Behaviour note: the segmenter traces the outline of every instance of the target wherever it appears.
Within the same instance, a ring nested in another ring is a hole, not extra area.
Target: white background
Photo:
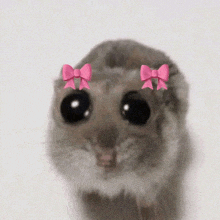
[[[53,80],[59,75],[62,65],[66,63],[74,65],[81,60],[92,47],[106,39],[131,38],[164,51],[176,61],[190,84],[190,107],[188,117],[188,122],[194,140],[196,153],[194,161],[187,175],[185,186],[187,205],[185,220],[220,220],[220,96],[220,0],[193,0],[173,1],[169,0],[153,1],[130,1],[126,0],[117,1],[47,0],[35,1],[19,0],[15,1],[7,0],[0,0],[0,80],[1,102],[0,110],[1,118],[0,161],[0,220],[30,220],[35,219],[70,220],[64,182],[56,174],[47,159],[45,150],[46,144],[45,140],[48,120],[49,108],[53,91]]]

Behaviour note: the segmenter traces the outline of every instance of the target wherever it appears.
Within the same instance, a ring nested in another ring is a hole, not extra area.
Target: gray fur
[[[92,79],[89,83],[91,89],[87,91],[91,97],[93,108],[90,118],[87,122],[74,125],[64,124],[60,112],[60,105],[63,98],[74,90],[70,88],[63,89],[65,83],[60,76],[55,83],[55,93],[52,107],[53,117],[50,129],[50,138],[49,155],[53,164],[69,183],[70,187],[78,193],[79,203],[83,209],[84,219],[93,220],[136,220],[145,219],[149,220],[180,219],[182,207],[182,189],[181,184],[185,170],[189,162],[190,150],[189,138],[187,133],[185,120],[188,107],[188,86],[182,74],[170,58],[160,51],[150,48],[131,40],[106,41],[95,47],[75,68],[80,68],[87,63],[91,63],[93,74]],[[151,109],[151,116],[146,125],[140,126],[129,125],[127,121],[122,120],[119,110],[120,102],[124,94],[131,90],[137,90],[147,101]],[[169,81],[166,83],[168,90],[156,90],[156,80],[152,80],[154,89],[141,89],[143,83],[140,79],[140,65],[147,65],[153,69],[157,69],[163,64],[168,64],[170,71]],[[119,157],[117,171],[107,173],[97,167],[94,146],[105,147],[109,144],[115,146]],[[77,81],[76,87],[80,86]]]

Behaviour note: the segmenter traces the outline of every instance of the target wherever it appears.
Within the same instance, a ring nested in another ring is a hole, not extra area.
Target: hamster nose
[[[117,167],[116,166],[117,161],[116,156],[117,156],[115,151],[111,151],[113,152],[97,153],[96,157],[97,161],[97,166],[102,167],[106,168],[104,169],[109,169]]]
[[[109,149],[113,149],[115,147],[117,138],[118,136],[118,131],[115,125],[110,125],[112,126],[107,125],[106,127],[102,128],[99,129],[97,136],[97,142],[100,148]]]

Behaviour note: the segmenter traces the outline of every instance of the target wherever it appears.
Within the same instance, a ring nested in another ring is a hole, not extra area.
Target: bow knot
[[[152,70],[152,76],[150,77],[154,78],[158,78],[158,71],[156,70]]]
[[[74,76],[75,78],[79,78],[81,76],[81,72],[80,69],[75,69],[74,72]]]
[[[151,70],[148,66],[144,65],[141,66],[140,77],[141,77],[141,81],[145,81],[144,86],[143,84],[142,89],[148,87],[152,89],[153,89],[152,83],[151,80],[153,78],[157,78],[158,80],[157,90],[159,90],[161,88],[167,89],[165,82],[168,81],[169,75],[169,66],[167,64],[163,64],[158,70]]]
[[[80,69],[73,69],[70,65],[66,64],[64,65],[63,66],[63,70],[62,72],[63,80],[67,82],[64,88],[66,88],[70,87],[74,89],[75,89],[74,78],[80,78],[80,86],[79,88],[80,90],[84,88],[90,89],[90,88],[87,81],[90,81],[92,76],[92,69],[90,64],[86,64]]]

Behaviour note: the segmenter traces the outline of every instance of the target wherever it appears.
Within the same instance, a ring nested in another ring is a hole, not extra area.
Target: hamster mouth
[[[117,155],[115,151],[108,151],[110,152],[105,152],[97,153],[96,157],[97,161],[96,165],[100,167],[105,169],[105,171],[111,171],[115,169],[116,168],[117,160]]]

